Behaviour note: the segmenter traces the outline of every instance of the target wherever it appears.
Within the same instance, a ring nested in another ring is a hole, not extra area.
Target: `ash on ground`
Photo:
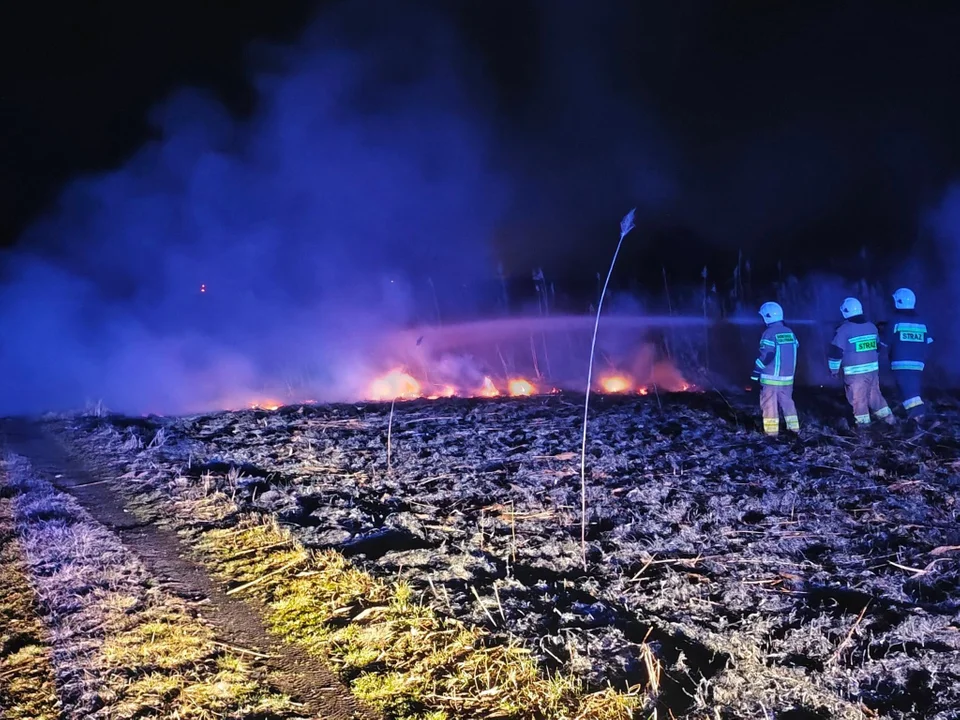
[[[87,418],[54,424],[93,449],[107,427],[129,441],[110,450],[121,460],[137,457],[232,493],[246,509],[275,515],[311,547],[333,547],[378,576],[407,578],[435,610],[522,640],[546,667],[576,672],[595,687],[649,682],[651,651],[662,669],[659,704],[677,717],[702,717],[705,709],[719,709],[727,717],[810,717],[957,718],[960,714],[960,525],[957,521],[960,404],[955,396],[935,397],[930,406],[940,423],[919,432],[857,436],[846,429],[843,393],[796,392],[804,430],[799,438],[764,439],[754,396],[731,397],[714,392],[592,398],[587,451],[587,569],[583,569],[580,540],[580,456],[582,396],[397,402],[388,438],[389,404],[301,406],[170,419]]]

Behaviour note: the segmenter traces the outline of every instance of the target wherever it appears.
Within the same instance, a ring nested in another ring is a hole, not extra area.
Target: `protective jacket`
[[[839,326],[828,350],[828,364],[831,372],[836,373],[842,366],[845,377],[862,374],[879,372],[879,333],[877,327],[861,314],[850,318]]]
[[[929,345],[934,341],[926,325],[914,310],[897,310],[887,329],[883,344],[889,347],[892,370],[911,370],[920,371],[924,369]]]
[[[798,341],[792,330],[781,322],[775,322],[768,326],[762,336],[760,342],[759,355],[755,362],[754,378],[758,378],[761,384],[778,386],[793,385],[797,362]]]

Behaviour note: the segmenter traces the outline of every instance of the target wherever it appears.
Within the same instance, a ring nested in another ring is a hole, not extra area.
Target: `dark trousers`
[[[893,372],[902,401],[903,406],[909,417],[914,418],[923,416],[925,408],[921,395],[922,377],[922,371],[916,370],[894,370]]]

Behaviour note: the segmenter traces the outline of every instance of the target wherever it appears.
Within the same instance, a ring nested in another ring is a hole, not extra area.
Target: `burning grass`
[[[218,644],[209,628],[191,613],[185,602],[158,589],[140,564],[109,531],[93,522],[71,497],[55,492],[49,484],[34,477],[27,462],[15,456],[6,459],[6,488],[13,496],[13,507],[26,559],[37,587],[53,643],[52,657],[64,710],[70,717],[108,717],[118,720],[151,717],[203,720],[215,718],[301,718],[296,706],[264,684],[248,661]]]
[[[16,536],[11,499],[0,496],[0,715],[7,720],[56,720],[60,715],[50,651],[45,635],[45,628],[38,618],[38,604],[24,563],[22,549]]]
[[[487,374],[476,387],[469,386],[459,388],[452,384],[423,383],[402,368],[396,368],[372,381],[366,393],[366,399],[376,402],[449,399],[454,397],[467,398],[524,397],[554,394],[560,392],[552,383],[540,382],[517,376],[509,376],[497,382]],[[667,392],[685,391],[694,389],[670,363],[660,363],[655,368],[655,373],[649,385],[639,383],[628,375],[612,372],[602,373],[595,384],[598,393],[630,395],[647,395],[651,386]],[[277,410],[284,404],[278,401],[255,401],[250,404],[251,409]],[[660,388],[660,382],[666,383]]]

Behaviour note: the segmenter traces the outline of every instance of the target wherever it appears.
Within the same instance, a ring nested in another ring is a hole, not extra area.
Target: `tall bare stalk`
[[[387,471],[390,472],[392,468],[392,426],[396,400],[396,396],[395,394],[391,402],[388,424],[387,445]]]
[[[672,349],[675,343],[675,333],[672,323],[667,331],[664,335],[664,340],[667,357],[673,362]],[[665,266],[662,266],[662,272],[669,314],[672,318],[673,312],[672,301],[668,281],[667,274]]]
[[[635,209],[633,209],[621,220],[620,227],[621,231],[619,240],[599,298],[591,346],[588,368],[583,425],[581,459],[581,542],[582,562],[585,570],[587,565],[586,546],[587,503],[586,498],[586,451],[589,401],[592,383],[592,375],[596,343],[600,318],[603,302],[618,255],[625,237],[634,227],[634,221]]]
[[[438,327],[442,326],[442,321],[439,303],[437,294],[435,286],[432,277],[428,277],[427,280],[432,292],[435,307],[436,317],[436,322]]]
[[[709,371],[709,327],[707,309],[707,286],[708,270],[704,265],[701,275],[703,279],[703,298],[702,302],[704,323],[704,361],[706,370]]]
[[[549,290],[541,267],[534,271],[533,277],[538,291],[538,301],[540,304],[540,312],[542,316],[549,317],[550,313]],[[541,330],[543,354],[548,378],[553,376],[551,371],[545,330]]]

